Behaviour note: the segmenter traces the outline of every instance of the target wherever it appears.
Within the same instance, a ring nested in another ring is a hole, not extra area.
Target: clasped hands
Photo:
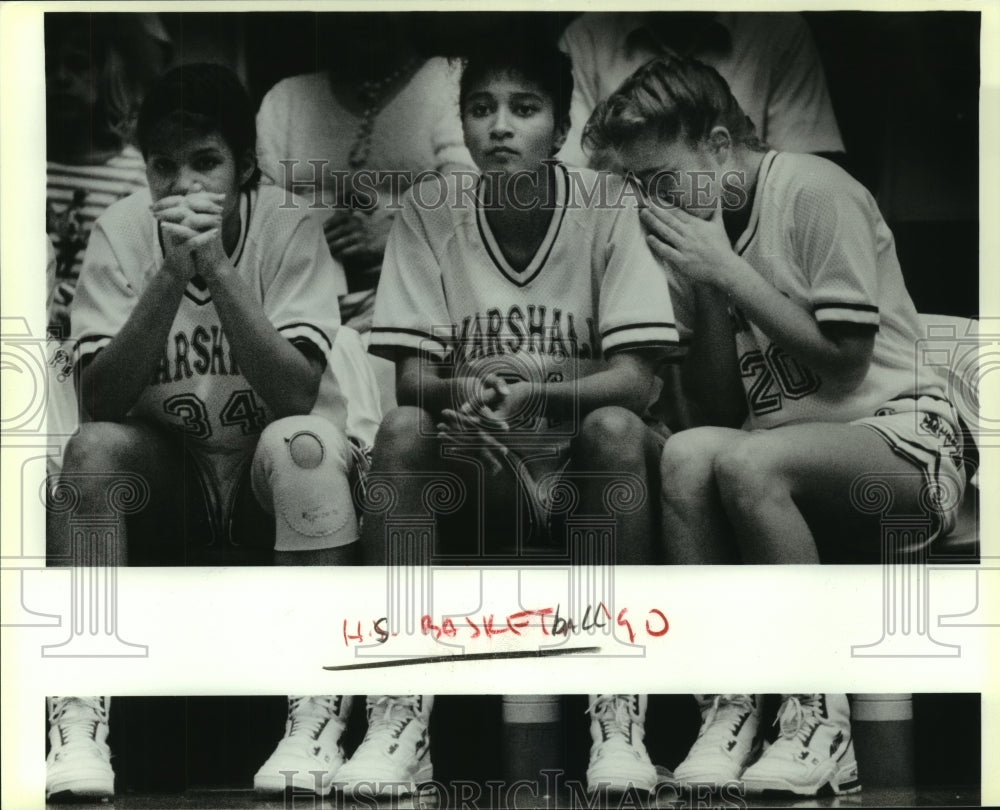
[[[153,203],[151,210],[159,226],[162,237],[167,269],[177,278],[186,282],[197,274],[209,281],[213,281],[217,271],[227,260],[222,240],[224,194],[206,191],[199,183],[195,183],[187,194],[166,196]]]
[[[439,439],[452,446],[476,448],[490,471],[494,476],[504,469],[503,459],[509,451],[501,439],[511,430],[512,421],[516,419],[518,425],[524,417],[524,409],[530,397],[530,382],[508,383],[498,375],[490,373],[474,381],[472,394],[456,409],[444,409],[441,413],[441,420],[437,425]]]

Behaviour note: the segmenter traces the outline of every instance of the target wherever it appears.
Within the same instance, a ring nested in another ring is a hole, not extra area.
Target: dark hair
[[[689,57],[664,56],[650,61],[636,71],[608,98],[596,107],[584,129],[582,140],[585,147],[591,150],[617,148],[643,133],[652,131],[666,141],[682,137],[692,144],[707,138],[713,127],[721,125],[727,128],[734,142],[756,151],[764,149],[752,123],[732,94],[728,84],[715,69]]]
[[[459,108],[464,110],[464,103],[473,86],[491,74],[496,72],[514,75],[538,86],[552,101],[557,126],[570,126],[570,106],[573,88],[572,66],[568,55],[559,50],[550,38],[526,33],[522,30],[514,32],[504,33],[493,31],[489,40],[482,43],[483,47],[465,57],[460,86]]]
[[[256,162],[256,132],[254,108],[248,95],[235,73],[225,66],[205,63],[184,65],[167,72],[148,91],[140,109],[136,131],[137,141],[143,156],[147,156],[152,142],[164,128],[174,126],[203,135],[218,133],[229,146],[238,166],[248,151],[254,158],[254,173],[243,187],[254,187],[259,181],[261,174]]]

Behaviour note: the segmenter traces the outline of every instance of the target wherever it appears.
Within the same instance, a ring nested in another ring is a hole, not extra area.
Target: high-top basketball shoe
[[[651,792],[656,785],[657,775],[646,750],[644,742],[644,726],[647,703],[647,695],[593,695],[588,710],[591,716],[591,730],[592,743],[587,778],[588,792],[625,792],[630,789]]]
[[[367,701],[368,729],[362,743],[337,775],[336,786],[351,795],[400,796],[414,794],[421,783],[430,781],[433,777],[433,769],[430,755],[428,727],[434,696],[368,696]]]
[[[110,697],[52,697],[47,700],[50,748],[46,763],[46,799],[62,793],[91,798],[111,798],[114,794],[114,773],[110,762],[111,754],[106,741],[109,730],[108,722],[110,705]]]
[[[254,777],[254,790],[263,793],[281,792],[286,789],[311,790],[320,795],[329,794],[334,778],[346,760],[340,742],[350,712],[352,700],[351,696],[289,696],[285,735]]]
[[[720,785],[737,779],[748,764],[754,761],[760,750],[760,703],[755,695],[698,695],[698,700],[702,718],[702,723],[698,737],[684,761],[674,770],[676,781],[684,784],[707,783]]]
[[[812,796],[832,790],[834,794],[853,793],[862,789],[851,734],[848,702],[845,695],[786,695],[776,721],[780,726],[780,737],[762,753],[759,760],[745,771],[742,777],[747,793],[778,792]]]

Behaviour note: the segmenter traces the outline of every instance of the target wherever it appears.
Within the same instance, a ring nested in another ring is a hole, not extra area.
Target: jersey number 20
[[[817,375],[791,357],[776,345],[770,344],[765,353],[755,349],[740,357],[739,366],[741,377],[754,379],[745,386],[748,403],[754,414],[759,416],[782,409],[782,397],[795,400],[800,399],[818,390],[820,381]]]

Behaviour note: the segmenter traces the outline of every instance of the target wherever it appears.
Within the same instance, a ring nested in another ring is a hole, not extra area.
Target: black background
[[[804,13],[823,63],[833,105],[846,147],[846,167],[874,193],[895,236],[901,267],[918,311],[972,317],[978,316],[978,127],[980,14],[973,12],[836,12]],[[279,78],[324,69],[328,32],[336,29],[334,14],[264,12],[240,14],[161,14],[174,41],[176,61],[227,61],[240,68],[256,103]],[[575,14],[564,12],[510,13],[428,12],[411,15],[411,29],[425,54],[460,55],[481,32],[512,27],[512,19],[530,29],[544,28],[556,39]]]
[[[904,277],[919,312],[977,317],[978,313],[978,127],[980,16],[977,12],[876,12],[834,11],[804,13],[825,69],[830,94],[846,148],[845,166],[874,193],[895,236]],[[163,13],[159,16],[171,39],[172,64],[201,61],[227,63],[243,78],[255,103],[282,77],[324,69],[329,49],[337,47],[337,28],[345,12],[225,12]],[[576,12],[424,12],[409,14],[407,26],[424,55],[460,56],[479,37],[498,30],[540,29],[557,38]],[[86,25],[86,13],[70,13]]]

